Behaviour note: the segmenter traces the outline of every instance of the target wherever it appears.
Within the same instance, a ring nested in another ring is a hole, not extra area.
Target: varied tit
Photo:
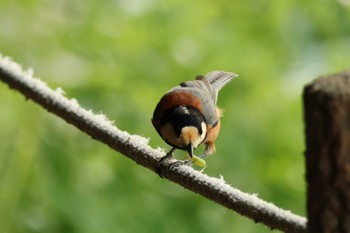
[[[171,89],[161,98],[154,111],[152,122],[153,125],[163,140],[168,144],[173,147],[158,163],[157,170],[166,158],[172,157],[174,149],[179,149],[187,151],[191,160],[199,158],[194,155],[194,149],[203,144],[205,145],[204,153],[198,157],[203,158],[215,152],[215,147],[214,143],[218,135],[220,128],[220,120],[221,110],[216,106],[219,90],[238,75],[234,73],[221,71],[213,71],[204,76],[197,76],[196,80],[186,81]],[[204,164],[205,165],[205,161],[201,160]]]

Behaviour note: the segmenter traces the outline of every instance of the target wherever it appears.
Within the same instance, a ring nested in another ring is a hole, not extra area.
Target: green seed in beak
[[[194,155],[193,154],[192,162],[198,166],[203,167],[207,166],[206,165],[206,164],[205,160],[201,159],[201,158]]]

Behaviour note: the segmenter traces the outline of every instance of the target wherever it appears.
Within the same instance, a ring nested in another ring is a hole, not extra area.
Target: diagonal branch
[[[141,165],[155,171],[157,162],[164,154],[163,150],[151,148],[148,144],[148,140],[138,135],[131,135],[124,131],[119,130],[116,126],[103,115],[94,113],[79,106],[78,102],[74,99],[70,100],[63,96],[61,89],[52,90],[45,83],[38,79],[32,77],[32,71],[23,71],[21,67],[9,58],[0,55],[0,80],[8,84],[10,88],[17,90],[27,98],[32,100],[50,112],[51,112],[78,128],[95,139],[105,144]],[[230,186],[222,179],[210,177],[187,166],[165,166],[162,173],[167,179],[222,205],[252,219],[256,222],[260,222],[271,228],[292,233],[301,233],[306,232],[306,218],[294,214],[289,211],[284,210],[272,204],[260,199],[255,195],[248,194]]]

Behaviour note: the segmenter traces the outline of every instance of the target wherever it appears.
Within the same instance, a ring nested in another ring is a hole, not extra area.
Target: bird
[[[194,162],[198,165],[205,166],[204,158],[215,152],[215,142],[220,130],[220,117],[222,113],[221,109],[217,107],[218,93],[225,85],[238,76],[235,72],[213,71],[204,76],[200,75],[196,76],[195,80],[185,81],[174,87],[164,94],[156,106],[151,120],[154,127],[163,140],[173,148],[158,161],[156,170],[160,175],[160,168],[166,159],[173,157],[173,152],[177,149],[187,151],[190,161]],[[204,152],[198,157],[194,155],[194,150],[204,143],[205,147]]]

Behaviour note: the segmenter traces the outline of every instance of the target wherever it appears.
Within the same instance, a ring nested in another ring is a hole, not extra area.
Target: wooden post
[[[309,233],[350,233],[350,71],[319,78],[305,87],[303,95],[304,105],[304,115],[306,126],[305,130],[306,136],[306,151],[305,155],[306,161],[307,199],[308,229]]]

